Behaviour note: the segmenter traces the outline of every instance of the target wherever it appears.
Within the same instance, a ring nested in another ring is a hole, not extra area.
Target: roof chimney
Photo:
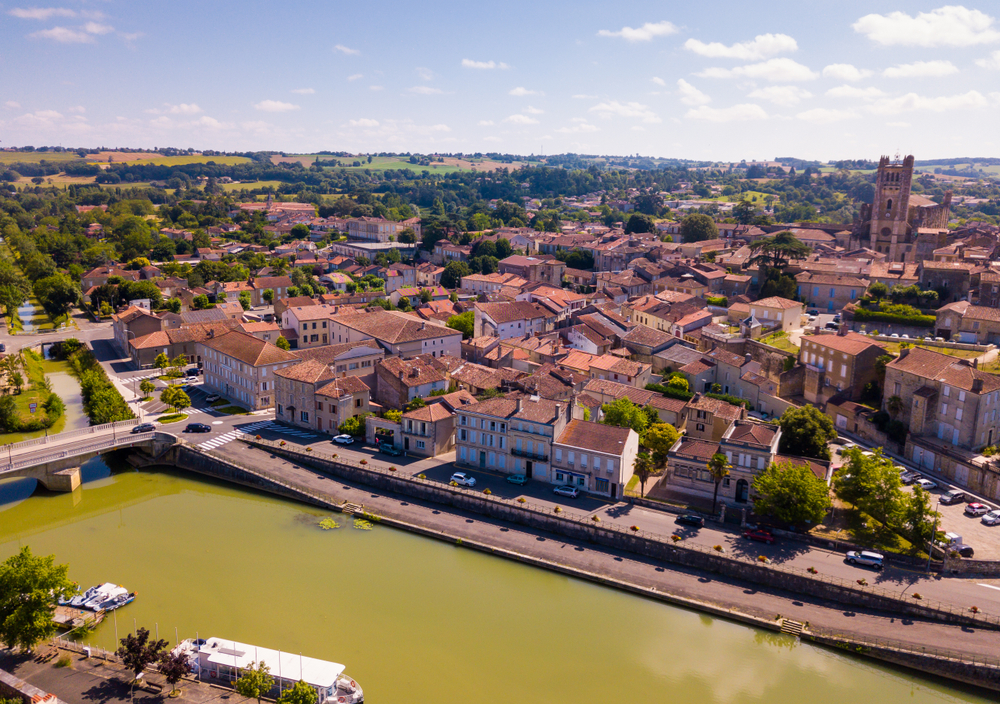
[[[838,336],[845,336],[847,335],[849,331],[846,325],[842,324],[839,328],[837,332]]]
[[[745,353],[744,358],[744,363],[750,363],[752,360],[752,354],[750,353]]]
[[[977,394],[981,394],[982,392],[984,383],[982,379],[978,378],[973,379],[971,389],[972,393]]]
[[[903,347],[905,348],[901,348],[898,358],[900,360],[904,359],[910,352],[910,348],[908,347]]]
[[[399,380],[403,380],[405,376],[405,372],[401,370],[401,371],[398,372],[398,376]]]
[[[519,414],[523,409],[523,398],[518,398],[516,401],[516,410]]]

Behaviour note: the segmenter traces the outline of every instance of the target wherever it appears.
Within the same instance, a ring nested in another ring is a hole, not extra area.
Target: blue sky
[[[64,0],[55,4],[0,3],[0,144],[211,148],[225,150],[474,152],[635,154],[696,159],[871,158],[898,151],[922,158],[998,155],[1000,112],[1000,6],[993,1],[963,6],[929,2],[727,2],[474,2],[245,2],[176,0],[170,3]]]

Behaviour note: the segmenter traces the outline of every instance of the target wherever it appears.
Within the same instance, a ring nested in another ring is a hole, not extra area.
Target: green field
[[[407,157],[373,157],[369,164],[366,156],[335,157],[331,155],[298,154],[285,156],[272,156],[272,163],[282,163],[297,162],[308,168],[318,158],[323,161],[336,160],[350,165],[357,161],[361,163],[358,167],[350,166],[332,167],[344,171],[359,171],[368,170],[377,171],[410,169],[417,173],[424,171],[444,174],[469,170],[486,171],[502,168],[517,168],[523,164],[516,162],[507,164],[483,158],[465,158],[461,159],[446,157],[444,162],[433,162],[425,166],[410,163]]]
[[[266,181],[246,182],[228,184],[219,184],[222,189],[227,192],[237,191],[245,189],[250,190],[266,188],[271,187],[276,188],[283,185],[283,181],[270,180]]]
[[[44,160],[53,163],[63,163],[73,161],[79,161],[80,157],[74,152],[0,152],[0,165],[18,163],[30,163],[37,164]]]
[[[203,164],[211,162],[222,165],[234,165],[247,163],[251,162],[250,158],[235,156],[217,156],[186,155],[182,156],[145,156],[125,163],[148,164],[166,166],[177,166],[189,164]]]

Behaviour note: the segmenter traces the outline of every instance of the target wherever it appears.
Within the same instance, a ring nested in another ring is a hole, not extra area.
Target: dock
[[[105,611],[95,612],[85,609],[76,608],[68,606],[60,605],[56,607],[53,619],[55,623],[68,629],[72,629],[87,625],[95,626],[101,622],[105,615]]]

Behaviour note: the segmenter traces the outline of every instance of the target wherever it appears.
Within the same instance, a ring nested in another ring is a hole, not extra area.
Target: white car
[[[984,524],[992,526],[1000,524],[1000,510],[992,510],[984,515],[981,520]]]
[[[476,479],[473,477],[463,472],[456,472],[451,476],[450,481],[462,486],[474,487],[476,484]]]
[[[989,506],[979,503],[970,503],[965,507],[964,512],[967,515],[975,517],[976,516],[983,516],[990,512]]]
[[[572,498],[576,499],[579,495],[579,491],[576,487],[566,486],[557,486],[553,489],[555,494]]]
[[[345,434],[341,434],[333,438],[334,442],[344,445],[349,445],[354,443],[354,439],[351,435]]]
[[[915,483],[927,491],[937,490],[938,486],[934,481],[924,478],[920,478]]]

